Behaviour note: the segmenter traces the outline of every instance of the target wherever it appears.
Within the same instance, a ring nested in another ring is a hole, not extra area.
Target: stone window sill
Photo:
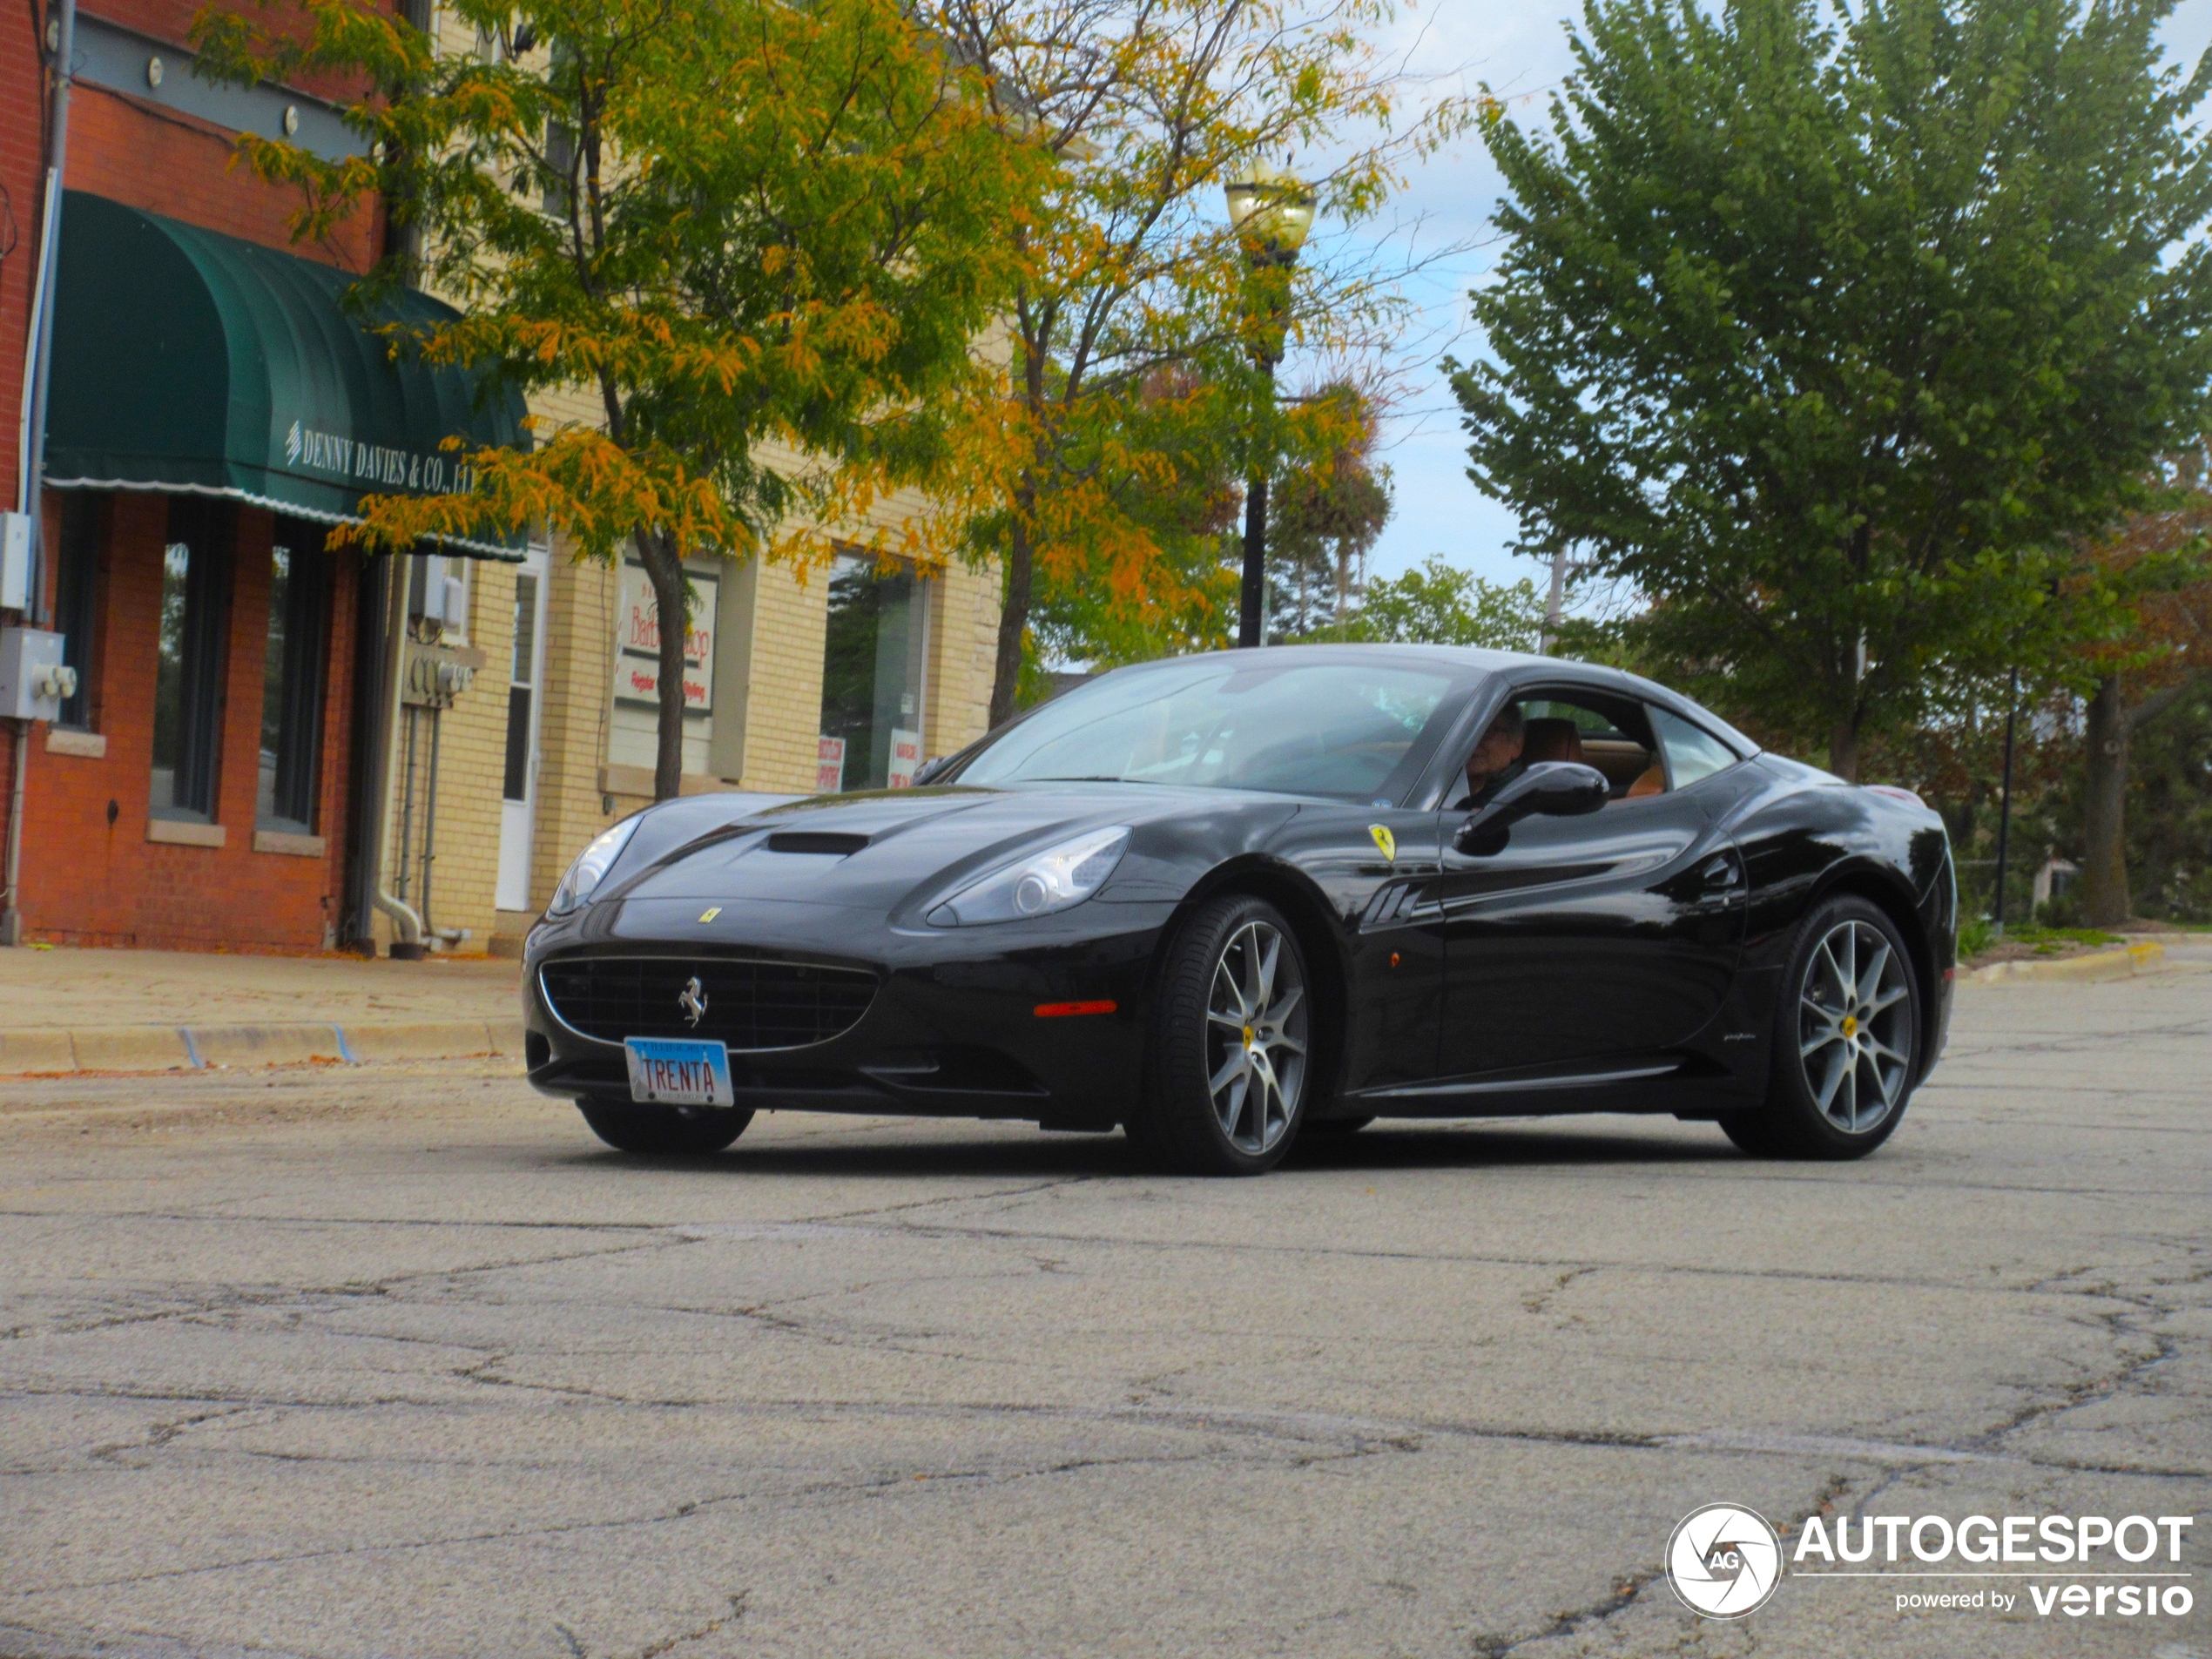
[[[327,855],[327,842],[323,836],[287,832],[257,830],[253,838],[253,850],[256,853],[321,859]]]
[[[179,819],[156,818],[147,820],[145,839],[148,842],[221,849],[226,843],[226,830],[225,826]]]
[[[104,759],[106,749],[105,734],[50,725],[46,733],[45,748],[49,753],[81,758]]]

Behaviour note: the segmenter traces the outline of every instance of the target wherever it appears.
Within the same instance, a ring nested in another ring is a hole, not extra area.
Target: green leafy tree
[[[1495,118],[1485,138],[1507,183],[1497,279],[1472,296],[1488,356],[1451,371],[1472,440],[1470,476],[1519,512],[1521,550],[1547,558],[1564,550],[1594,576],[1624,579],[1649,601],[1640,644],[1720,700],[1824,745],[1834,770],[1855,777],[1865,738],[1912,720],[1937,670],[1995,672],[2017,657],[2063,655],[2069,627],[2105,628],[2094,607],[2045,603],[2073,563],[2068,543],[2156,498],[2148,463],[2204,413],[2212,355],[2212,249],[2188,239],[2212,207],[2212,165],[2191,121],[2208,82],[2161,68],[2155,34],[2171,0],[1885,0],[1819,14],[1810,0],[1592,0],[1572,41],[1578,68],[1553,102],[1548,135]]]
[[[1337,384],[1312,395],[1312,401],[1335,401],[1347,410],[1345,441],[1317,463],[1284,469],[1271,485],[1268,529],[1269,634],[1274,637],[1295,637],[1351,617],[1365,585],[1366,556],[1387,523],[1394,508],[1389,472],[1372,462],[1376,428],[1372,410],[1351,386]]]
[[[1116,630],[1152,631],[1166,615],[1204,613],[1211,589],[1177,590],[1190,565],[1187,546],[1163,544],[1150,506],[1211,478],[1217,438],[1232,443],[1240,475],[1271,475],[1277,456],[1325,456],[1343,440],[1327,423],[1338,405],[1275,399],[1257,360],[1290,347],[1323,355],[1356,354],[1398,334],[1404,309],[1369,238],[1317,237],[1294,267],[1258,254],[1223,218],[1223,186],[1254,165],[1318,152],[1333,158],[1312,184],[1321,216],[1339,230],[1373,217],[1396,186],[1399,165],[1465,129],[1467,101],[1450,97],[1409,113],[1411,85],[1378,41],[1396,14],[1391,0],[1330,0],[1301,8],[1259,0],[921,0],[915,10],[983,79],[1006,128],[1053,158],[1051,185],[1040,207],[1008,222],[1004,235],[1023,259],[1019,289],[1006,317],[1007,365],[994,395],[980,402],[965,450],[974,547],[999,561],[1006,577],[991,714],[995,725],[1013,712],[1035,605],[1066,613],[1111,600]],[[1156,389],[1163,374],[1179,378],[1180,395],[1163,404]]]
[[[1150,377],[1141,396],[1120,407],[1116,423],[1147,465],[1118,469],[1096,482],[1115,520],[1142,534],[1147,548],[1143,559],[1080,538],[1036,569],[1026,631],[1021,701],[1025,706],[1049,692],[1045,663],[1080,663],[1101,669],[1224,645],[1236,621],[1238,597],[1233,531],[1241,500],[1237,471],[1242,444],[1215,389],[1186,369],[1161,369]]]
[[[1035,146],[1009,141],[976,72],[960,66],[894,0],[445,0],[446,18],[475,30],[476,51],[441,55],[433,38],[373,0],[262,0],[260,13],[210,8],[194,24],[204,69],[237,80],[287,82],[339,71],[364,90],[341,111],[369,153],[332,162],[281,140],[243,138],[243,156],[264,178],[305,191],[296,233],[312,238],[377,199],[408,232],[374,279],[420,280],[455,302],[462,318],[395,346],[476,368],[523,389],[583,391],[594,417],[541,429],[531,450],[475,454],[472,493],[365,502],[363,538],[402,550],[425,536],[546,524],[603,562],[635,549],[664,619],[687,616],[684,560],[693,554],[816,556],[828,536],[928,551],[928,523],[886,523],[885,492],[942,469],[950,410],[968,397],[973,341],[1012,293],[1018,265],[1005,231],[1039,199],[1050,160]],[[662,696],[655,789],[665,799],[679,787],[683,698]],[[659,684],[681,685],[684,626],[662,626]]]
[[[1343,640],[1465,645],[1533,652],[1538,648],[1545,623],[1545,600],[1530,579],[1497,584],[1448,565],[1441,555],[1433,555],[1420,567],[1394,578],[1370,580],[1357,610],[1345,620],[1317,630],[1304,637],[1312,641]]]

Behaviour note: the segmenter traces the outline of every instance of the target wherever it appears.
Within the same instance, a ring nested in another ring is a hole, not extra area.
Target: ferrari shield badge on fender
[[[1387,826],[1379,824],[1369,826],[1369,832],[1375,844],[1386,858],[1395,862],[1395,843],[1393,833]]]
[[[702,924],[711,923],[721,912],[722,907],[711,907],[700,915],[698,921]]]

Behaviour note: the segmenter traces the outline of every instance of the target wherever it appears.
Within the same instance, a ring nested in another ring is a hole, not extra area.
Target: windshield
[[[1265,659],[1211,658],[1112,675],[1067,693],[997,738],[961,769],[959,781],[975,785],[1085,779],[1249,789],[1357,799],[1376,797],[1459,678],[1440,668],[1342,660],[1285,661],[1272,652]]]

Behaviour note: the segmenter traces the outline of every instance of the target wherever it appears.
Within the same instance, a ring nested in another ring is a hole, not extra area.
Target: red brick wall
[[[358,560],[330,554],[333,598],[318,828],[328,849],[321,859],[253,852],[272,516],[253,509],[239,511],[217,815],[228,837],[221,849],[147,842],[153,681],[165,496],[117,496],[103,558],[91,713],[106,751],[98,759],[50,752],[44,724],[31,727],[20,900],[27,937],[71,942],[285,951],[317,949],[341,903]],[[378,213],[366,206],[326,244],[294,245],[288,223],[299,199],[232,166],[232,134],[194,117],[79,81],[71,98],[67,185],[354,271],[364,271],[378,253]],[[17,248],[0,263],[0,457],[5,457],[9,506],[17,482],[21,381],[42,186],[43,72],[32,7],[0,8],[0,177],[18,230]],[[95,0],[97,16],[181,46],[202,0]],[[46,502],[50,549],[58,544],[58,502]],[[8,772],[0,772],[0,834],[5,830]],[[0,736],[0,763],[12,767],[12,735]],[[331,96],[343,89],[328,83],[308,89]]]
[[[335,923],[341,901],[357,563],[353,554],[331,553],[333,598],[317,826],[328,848],[320,859],[253,851],[273,516],[255,509],[239,511],[216,813],[227,835],[221,848],[147,842],[152,732],[152,703],[167,497],[151,495],[115,496],[101,574],[91,716],[107,746],[98,759],[47,752],[43,725],[33,727],[20,900],[27,937],[66,943],[306,952],[321,948],[326,918]],[[49,513],[49,532],[58,535],[58,511]]]
[[[101,18],[187,51],[192,24],[206,0],[95,0],[89,10]],[[258,12],[256,24],[272,30],[288,30],[293,38],[305,38],[309,28],[303,14],[280,4]],[[333,101],[348,97],[353,83],[344,77],[321,75],[294,83],[302,90]],[[388,3],[375,8],[396,16],[396,7]]]
[[[22,381],[31,290],[36,271],[44,119],[37,26],[26,5],[0,8],[0,189],[5,190],[8,217],[0,220],[0,246],[4,246],[11,226],[16,246],[0,261],[0,479],[4,481],[4,507],[13,509],[20,483],[18,473]],[[4,794],[0,794],[0,817],[5,813]]]
[[[288,220],[300,201],[296,190],[273,188],[244,169],[230,167],[233,140],[230,132],[192,116],[80,82],[72,96],[67,186],[355,272],[365,272],[378,253],[376,215],[366,207],[327,242],[293,242]]]

